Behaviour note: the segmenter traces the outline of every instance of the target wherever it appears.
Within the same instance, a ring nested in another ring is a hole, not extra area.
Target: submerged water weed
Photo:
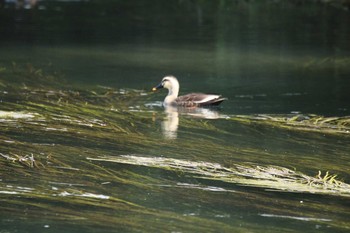
[[[46,74],[44,70],[28,67],[24,70],[17,66],[12,69],[6,69],[0,73],[0,97],[2,101],[0,116],[0,161],[1,179],[2,209],[9,213],[16,213],[21,216],[20,210],[25,209],[32,218],[41,219],[43,211],[47,221],[85,225],[86,227],[119,225],[121,231],[128,229],[142,229],[151,232],[161,229],[177,231],[231,231],[236,230],[229,217],[217,218],[221,213],[213,215],[200,215],[189,209],[198,206],[209,205],[207,212],[211,214],[213,207],[210,203],[221,204],[222,199],[209,195],[214,192],[240,196],[231,196],[223,201],[234,205],[261,209],[261,201],[265,201],[263,209],[267,213],[281,211],[269,204],[277,197],[268,198],[265,189],[283,192],[331,195],[349,197],[349,185],[340,181],[334,175],[320,174],[316,178],[281,166],[267,165],[270,157],[275,155],[255,147],[232,145],[231,138],[246,140],[240,132],[230,131],[215,121],[196,119],[186,116],[181,119],[180,132],[181,136],[176,140],[167,140],[162,137],[159,125],[164,116],[163,112],[140,108],[135,111],[129,111],[141,97],[141,91],[133,90],[126,91],[105,87],[76,87],[60,82],[60,77]],[[222,119],[243,127],[249,133],[260,131],[249,124],[257,124],[269,127],[284,128],[305,132],[303,127],[293,127],[289,124],[302,124],[303,119],[295,116],[230,116]],[[168,211],[174,207],[153,205],[151,199],[164,199],[164,203],[175,202],[184,209]],[[260,192],[241,192],[227,188],[226,185],[259,188]],[[335,121],[325,119],[316,121],[325,127],[319,127],[319,132],[327,132],[329,126]],[[285,208],[283,216],[300,215],[299,209]],[[313,212],[322,208],[316,203],[306,215],[316,222],[318,218],[313,218]],[[241,204],[241,195],[250,200],[259,200],[259,203]],[[294,207],[294,202],[277,198],[286,206]],[[329,224],[348,226],[342,219]],[[344,117],[338,127],[349,127]],[[217,138],[211,135],[212,131],[219,132],[222,138]],[[155,157],[135,156],[129,154],[149,154]],[[236,158],[243,158],[256,163],[246,163]],[[335,210],[341,213],[346,212],[338,206]],[[142,95],[143,101],[147,100],[148,95]],[[197,202],[197,206],[191,206],[191,202]],[[347,138],[347,133],[338,134]],[[157,154],[165,152],[163,157]],[[318,164],[316,170],[321,170]],[[244,220],[234,220],[239,223]],[[129,155],[117,156],[124,153]]]
[[[120,163],[127,164],[158,168],[192,174],[199,178],[215,180],[243,185],[268,188],[272,190],[276,190],[292,192],[298,192],[333,195],[340,196],[350,196],[350,185],[342,182],[335,179],[336,176],[329,176],[328,173],[322,178],[320,174],[316,177],[312,177],[299,172],[282,167],[274,166],[269,166],[233,164],[229,167],[224,167],[216,163],[188,161],[170,158],[158,157],[146,157],[129,155],[120,156],[91,158],[87,158],[88,160]]]
[[[350,116],[338,117],[326,117],[315,115],[277,115],[268,115],[255,115],[251,116],[245,115],[238,115],[230,117],[230,120],[237,121],[244,123],[253,123],[265,125],[269,125],[274,127],[278,127],[296,131],[304,131],[317,132],[329,134],[342,134],[346,136],[350,135]]]
[[[31,168],[36,168],[43,167],[45,166],[41,163],[36,161],[33,154],[22,156],[15,154],[8,155],[1,153],[0,152],[0,156],[4,158],[9,161],[14,162],[12,163],[17,162],[21,164]]]
[[[219,139],[210,136],[210,131],[216,131],[231,137],[235,132],[228,132],[224,128],[216,126],[215,121],[201,120],[185,117],[181,118],[181,128],[187,130],[182,134],[186,137],[180,143],[171,143],[161,140],[157,137],[151,137],[148,132],[165,116],[142,108],[137,111],[129,111],[129,107],[141,98],[145,101],[148,97],[139,91],[127,90],[119,90],[107,87],[75,88],[61,81],[62,76],[51,74],[47,74],[42,70],[29,65],[25,69],[13,64],[13,71],[7,69],[0,73],[0,80],[4,80],[6,85],[0,95],[3,101],[1,106],[0,119],[0,128],[5,134],[2,148],[8,148],[8,151],[3,151],[4,154],[14,153],[23,156],[33,153],[40,160],[40,156],[36,150],[42,145],[55,145],[59,144],[79,147],[83,146],[91,149],[106,148],[115,149],[120,152],[125,151],[129,152],[140,153],[147,148],[152,150],[161,146],[174,152],[187,147],[187,157],[201,155],[203,150],[211,154],[220,153],[231,155],[233,150],[243,155],[264,153],[252,148],[237,148],[230,146],[217,145]],[[300,115],[270,115],[236,116],[225,116],[224,121],[234,121],[243,124],[258,124],[302,132],[306,131],[336,134],[347,136],[349,131],[349,117],[331,117],[327,118],[313,115],[304,116]],[[21,152],[17,148],[26,147],[31,149]],[[196,138],[196,144],[202,145],[198,147],[193,144],[192,138]],[[159,134],[156,129],[154,134]],[[14,140],[13,144],[7,143]],[[34,149],[32,144],[37,144]]]
[[[323,172],[319,171],[316,177],[316,179],[311,181],[310,184],[316,184],[317,186],[317,183],[322,185],[326,187],[329,185],[333,186],[333,185],[337,186],[342,184],[343,183],[335,179],[338,176],[336,175],[330,175],[328,171],[326,173],[322,178],[322,173]]]

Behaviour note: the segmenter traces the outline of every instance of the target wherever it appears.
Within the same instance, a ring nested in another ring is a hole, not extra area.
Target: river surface
[[[145,1],[131,4],[87,2],[42,1],[30,9],[17,9],[11,4],[1,5],[0,76],[0,198],[0,232],[350,232],[350,190],[346,185],[350,183],[350,138],[349,131],[350,99],[350,13],[343,5],[281,1],[219,1],[215,4],[196,1],[172,1],[168,5],[156,0],[153,5]],[[162,105],[167,90],[151,92],[152,87],[158,84],[165,75],[175,75],[181,83],[180,95],[192,92],[218,93],[227,98],[218,109],[164,109]]]

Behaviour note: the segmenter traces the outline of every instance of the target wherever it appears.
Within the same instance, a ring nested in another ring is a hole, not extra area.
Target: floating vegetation
[[[26,119],[35,117],[36,114],[29,113],[23,112],[4,111],[1,111],[0,109],[0,119],[12,119],[10,118],[17,119]]]
[[[327,68],[334,68],[341,69],[339,68],[347,69],[349,64],[350,64],[350,58],[348,57],[326,57],[324,58],[306,58],[304,63],[303,63],[302,67],[306,69],[313,69],[317,70]]]
[[[287,216],[281,215],[265,214],[259,214],[259,215],[264,217],[275,218],[290,219],[304,221],[313,221],[324,222],[328,222],[332,221],[331,219],[327,219],[313,218],[303,217]]]
[[[245,123],[253,123],[269,125],[274,127],[278,127],[285,128],[290,130],[299,131],[307,131],[324,133],[331,134],[337,134],[350,135],[350,116],[338,117],[326,117],[315,115],[303,115],[298,114],[294,115],[255,115],[251,116],[243,115],[238,115],[230,117],[231,120],[237,121]]]
[[[0,178],[1,212],[8,219],[8,213],[22,220],[24,208],[26,212],[25,219],[45,221],[42,226],[61,224],[72,229],[77,226],[98,229],[108,226],[115,226],[118,231],[179,232],[231,232],[237,230],[237,225],[244,225],[242,232],[261,230],[261,226],[248,219],[236,218],[236,209],[247,209],[261,213],[260,217],[274,217],[310,221],[341,229],[349,227],[347,209],[341,204],[327,206],[338,215],[336,219],[314,213],[323,208],[323,202],[316,199],[335,196],[346,199],[350,196],[349,185],[336,176],[343,177],[347,170],[346,163],[339,162],[332,165],[321,157],[310,157],[309,161],[305,158],[302,163],[298,159],[287,164],[279,159],[284,157],[275,151],[269,151],[254,145],[254,135],[260,141],[262,137],[271,137],[276,141],[276,136],[266,129],[272,129],[283,133],[293,131],[309,136],[298,141],[292,138],[277,138],[280,143],[320,143],[320,139],[315,132],[336,136],[342,146],[337,155],[343,156],[348,147],[343,141],[348,139],[349,117],[326,118],[313,115],[295,115],[215,116],[215,120],[199,117],[199,112],[179,113],[178,138],[169,140],[163,136],[161,126],[168,115],[156,107],[144,104],[150,97],[144,91],[120,89],[100,86],[96,87],[76,87],[62,82],[60,74],[49,74],[30,65],[23,68],[14,63],[12,68],[0,69],[0,131]],[[321,194],[311,196],[308,205],[295,207],[295,200],[283,197],[283,193],[301,194]],[[277,200],[288,208],[281,209],[279,205],[270,205]],[[147,153],[155,157],[135,156]],[[306,174],[319,172],[315,177]],[[129,154],[124,156],[114,156],[117,154]],[[274,225],[265,229],[276,229]],[[285,168],[295,166],[295,170]],[[329,142],[321,141],[327,146]],[[306,212],[301,213],[299,208]]]
[[[121,155],[123,156],[88,158],[88,160],[97,161],[102,161],[144,166],[165,169],[183,173],[192,174],[204,179],[209,179],[242,185],[267,188],[271,190],[277,190],[289,192],[300,192],[318,194],[324,194],[340,196],[350,196],[350,185],[342,182],[335,179],[337,175],[331,175],[327,172],[323,178],[320,171],[316,177],[309,176],[300,172],[294,171],[283,167],[273,166],[247,165],[233,165],[230,167],[224,167],[216,163],[190,161],[160,157],[145,157],[129,155]]]
[[[41,163],[38,164],[35,159],[33,154],[22,156],[15,154],[10,155],[6,155],[2,153],[0,153],[0,156],[7,160],[11,162],[17,162],[28,167],[32,168],[36,167],[35,168],[43,167],[45,166]]]

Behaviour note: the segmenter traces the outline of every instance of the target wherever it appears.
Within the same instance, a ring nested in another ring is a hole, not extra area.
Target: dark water
[[[245,124],[227,119],[231,116],[262,114],[276,115],[311,114],[332,117],[348,116],[350,112],[350,43],[350,14],[345,4],[298,1],[223,1],[208,2],[198,1],[140,1],[133,3],[114,1],[64,2],[42,1],[32,9],[15,9],[15,6],[3,4],[0,10],[0,66],[8,68],[13,62],[23,67],[29,63],[36,67],[61,73],[72,89],[89,89],[98,86],[142,91],[140,97],[131,100],[130,105],[123,109],[125,115],[142,112],[141,117],[126,123],[135,125],[130,137],[137,135],[133,140],[127,141],[116,136],[87,138],[46,130],[44,134],[39,130],[32,132],[3,126],[3,137],[19,141],[45,153],[58,153],[66,162],[81,171],[68,170],[61,181],[59,171],[45,175],[35,171],[12,176],[2,164],[1,191],[0,228],[6,232],[191,232],[301,232],[349,232],[349,197],[274,191],[270,192],[260,187],[247,187],[228,182],[212,180],[152,167],[99,162],[95,170],[104,169],[111,175],[98,177],[82,171],[94,170],[86,161],[87,157],[130,155],[135,154],[141,157],[163,157],[188,161],[203,161],[228,167],[232,164],[244,162],[293,168],[314,177],[318,171],[330,171],[349,184],[349,136],[318,133],[307,133],[257,125]],[[186,112],[165,112],[159,103],[165,98],[166,92],[151,94],[150,89],[168,74],[177,76],[181,85],[181,93],[196,91],[222,94],[228,99],[218,111]],[[114,118],[99,112],[92,114],[82,112],[80,117],[94,117],[102,121],[113,122]],[[1,146],[0,152],[5,154],[22,147]],[[81,197],[87,194],[95,194],[90,201]],[[22,195],[32,187],[34,195]],[[106,129],[99,129],[96,134],[102,133]],[[67,201],[70,197],[78,202]]]
[[[301,2],[297,4],[293,3],[266,1],[251,3],[243,1],[232,2],[220,1],[215,3],[177,2],[167,4],[160,2],[155,3],[141,2],[134,4],[119,4],[111,1],[104,3],[41,3],[32,10],[24,10],[2,9],[1,31],[2,37],[2,62],[32,63],[39,66],[50,64],[63,72],[70,81],[84,82],[126,88],[148,89],[165,75],[172,74],[180,78],[183,93],[190,91],[204,91],[221,93],[229,98],[232,104],[226,107],[235,113],[289,113],[293,111],[326,115],[349,115],[349,97],[348,90],[350,85],[348,77],[349,51],[349,14],[342,6]]]

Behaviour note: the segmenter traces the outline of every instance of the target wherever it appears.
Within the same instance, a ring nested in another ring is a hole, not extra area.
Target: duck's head
[[[162,80],[157,86],[152,88],[152,91],[155,91],[159,89],[164,88],[168,89],[169,91],[176,90],[177,90],[178,93],[179,85],[177,78],[173,76],[167,76],[162,79]]]

